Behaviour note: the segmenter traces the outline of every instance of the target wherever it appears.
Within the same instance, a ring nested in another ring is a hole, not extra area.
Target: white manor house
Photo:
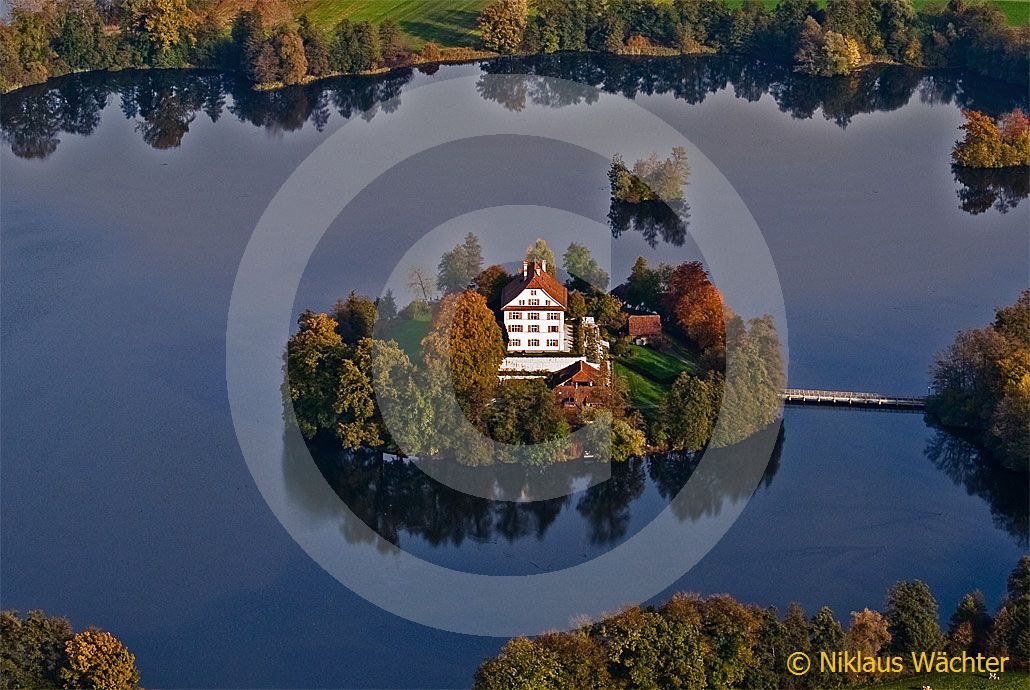
[[[539,263],[524,261],[521,275],[504,287],[501,299],[504,326],[508,340],[507,348],[510,353],[564,353],[571,349],[571,333],[567,333],[566,316],[568,301],[568,290],[546,271],[546,260]]]

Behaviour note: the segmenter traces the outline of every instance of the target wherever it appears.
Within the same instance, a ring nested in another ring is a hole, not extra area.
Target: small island
[[[695,453],[711,443],[721,408],[721,446],[735,443],[778,421],[785,373],[771,317],[745,321],[728,309],[700,262],[651,267],[640,257],[627,280],[608,293],[609,277],[583,245],[572,243],[562,257],[566,281],[559,281],[554,253],[542,238],[529,247],[519,270],[510,275],[501,264],[484,268],[479,239],[472,233],[441,258],[434,288],[425,268],[411,266],[409,287],[418,297],[398,312],[392,290],[376,300],[353,293],[327,313],[304,312],[287,348],[287,401],[305,438],[330,437],[346,448],[377,448],[409,456],[454,458],[471,465],[519,461],[538,465],[577,457],[622,459],[667,450]],[[727,349],[734,351],[729,370],[761,372],[747,394],[726,385]]]

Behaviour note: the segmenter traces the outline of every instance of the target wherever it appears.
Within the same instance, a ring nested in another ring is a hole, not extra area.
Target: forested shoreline
[[[475,674],[474,690],[557,690],[571,687],[598,690],[681,688],[714,688],[785,689],[865,687],[895,679],[898,675],[867,664],[849,672],[824,673],[818,666],[818,654],[847,652],[871,659],[882,656],[927,653],[1009,656],[1007,670],[1026,670],[1030,649],[1030,556],[1023,556],[1007,578],[1007,596],[993,617],[981,591],[966,593],[950,617],[946,631],[940,629],[938,603],[927,584],[919,580],[901,580],[888,589],[883,613],[867,608],[852,613],[846,630],[827,606],[809,618],[799,604],[791,604],[783,616],[776,608],[742,604],[726,593],[705,597],[681,592],[660,606],[635,606],[566,632],[549,632],[535,638],[518,637],[508,642],[496,657],[485,660]],[[809,673],[791,673],[788,657],[799,652],[814,660]]]
[[[138,68],[209,68],[239,74],[263,89],[294,84],[336,75],[374,73],[416,65],[477,59],[499,54],[524,56],[562,52],[593,52],[626,55],[669,55],[714,54],[745,55],[790,65],[799,71],[818,76],[844,75],[878,62],[925,67],[964,67],[989,77],[1021,85],[1027,83],[1030,27],[1011,27],[997,7],[956,1],[914,9],[910,0],[829,0],[823,8],[811,0],[782,0],[770,11],[760,0],[749,0],[734,8],[719,0],[533,0],[505,0],[485,7],[479,18],[482,49],[442,46],[430,41],[418,47],[389,17],[377,24],[342,20],[327,30],[304,15],[286,16],[259,2],[226,18],[214,0],[48,0],[36,4],[16,3],[9,20],[0,25],[0,89],[5,92],[73,72]]]

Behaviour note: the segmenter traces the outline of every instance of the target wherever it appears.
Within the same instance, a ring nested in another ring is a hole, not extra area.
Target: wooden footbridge
[[[876,393],[804,389],[786,389],[782,396],[786,405],[807,405],[848,407],[914,411],[922,411],[925,407],[925,398],[911,397],[900,397]]]

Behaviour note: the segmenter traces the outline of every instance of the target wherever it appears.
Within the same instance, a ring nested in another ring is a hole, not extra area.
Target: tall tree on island
[[[602,268],[592,256],[589,248],[584,245],[572,242],[563,256],[563,267],[570,276],[569,287],[589,291],[606,291],[609,281],[609,274]]]
[[[437,288],[445,292],[459,292],[469,287],[482,270],[483,259],[481,247],[477,235],[468,232],[463,242],[444,254],[441,259],[438,268]]]
[[[545,240],[539,237],[535,242],[527,247],[525,261],[540,263],[546,261],[546,272],[557,278],[558,268],[554,253]]]

